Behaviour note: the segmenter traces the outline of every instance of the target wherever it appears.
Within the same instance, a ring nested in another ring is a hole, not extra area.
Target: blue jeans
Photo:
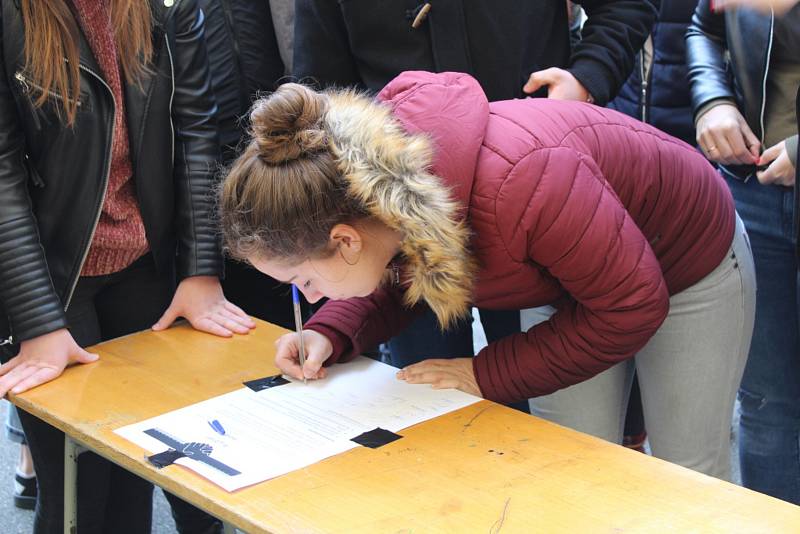
[[[413,322],[406,330],[389,341],[390,363],[394,366],[400,368],[431,358],[453,358],[474,356],[474,350],[471,318],[462,320],[443,333],[432,310],[428,310]],[[518,310],[508,311],[488,310],[480,309],[481,323],[484,329],[488,344],[520,331],[520,318]],[[510,407],[529,413],[527,402],[509,404]]]
[[[24,445],[28,445],[23,432],[16,407],[8,401],[4,401],[8,403],[6,415],[6,436],[10,441]]]
[[[740,459],[743,484],[749,488],[800,505],[800,338],[798,316],[798,263],[795,255],[793,233],[793,191],[786,187],[761,185],[754,177],[745,183],[730,177],[726,177],[751,240],[756,269],[757,289],[755,328],[748,360],[739,393],[741,405],[740,438]]]

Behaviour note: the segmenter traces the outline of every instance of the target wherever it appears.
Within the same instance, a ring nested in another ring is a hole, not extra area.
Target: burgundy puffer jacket
[[[408,134],[426,133],[434,145],[432,172],[458,207],[452,217],[464,217],[472,233],[469,245],[479,267],[472,287],[472,304],[489,309],[522,309],[555,303],[558,310],[549,321],[489,345],[474,358],[474,369],[482,394],[490,400],[508,402],[545,394],[585,380],[636,354],[658,329],[669,311],[669,296],[688,288],[715,269],[730,249],[735,221],[734,203],[725,184],[705,158],[692,147],[656,129],[614,111],[583,103],[542,99],[517,100],[488,103],[478,84],[466,74],[407,72],[395,79],[379,95]],[[335,351],[329,362],[343,361],[404,328],[417,311],[403,304],[403,288],[380,288],[369,297],[327,302],[306,326],[331,338]],[[391,187],[405,187],[407,167],[394,171],[390,167],[411,158],[385,156],[394,146],[370,147],[370,138],[337,139],[334,133],[334,142],[356,146],[351,152],[387,158],[375,167],[388,168],[386,182]],[[445,257],[427,237],[414,244],[414,230],[409,230],[410,248],[425,257]],[[338,109],[334,100],[330,121],[352,128],[359,125],[358,112]],[[433,226],[447,206],[423,200],[417,215]],[[381,179],[370,174],[369,179],[352,178],[360,194],[369,198],[370,188],[381,189]],[[447,286],[433,280],[430,301],[447,307]],[[411,229],[394,214],[385,218],[388,224]],[[368,116],[363,119],[363,130],[382,119]],[[462,305],[458,293],[453,293],[454,306]],[[442,251],[452,246],[442,238]]]

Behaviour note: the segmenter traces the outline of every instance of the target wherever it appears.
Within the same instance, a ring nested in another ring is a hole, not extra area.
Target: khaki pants
[[[647,345],[631,360],[619,364],[584,382],[530,401],[532,413],[547,420],[617,443],[622,441],[624,421],[634,370],[638,373],[646,426],[652,453],[657,457],[721,479],[730,479],[730,428],[734,402],[746,361],[752,335],[755,309],[755,273],[748,239],[741,220],[737,217],[735,236],[729,253],[715,270],[695,285],[671,297],[668,317]],[[523,331],[546,318],[554,311],[537,308],[520,312]]]

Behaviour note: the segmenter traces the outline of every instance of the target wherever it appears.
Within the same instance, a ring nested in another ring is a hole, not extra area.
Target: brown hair
[[[32,103],[39,108],[47,102],[50,91],[66,97],[60,103],[68,125],[73,124],[76,116],[80,89],[79,56],[79,26],[66,0],[22,0],[21,9],[25,31],[24,55],[25,59],[25,70],[41,91]],[[149,2],[142,0],[110,0],[110,9],[113,30],[121,67],[126,80],[136,83],[146,71],[153,54],[153,46],[151,32],[152,23]]]
[[[250,141],[242,153],[232,165],[220,189],[219,206],[222,231],[227,251],[236,258],[274,256],[288,262],[300,262],[307,258],[327,256],[334,252],[329,246],[329,232],[334,225],[367,217],[366,208],[348,194],[347,184],[332,152],[323,120],[327,107],[327,96],[299,84],[290,83],[283,85],[273,94],[254,103],[250,113]]]

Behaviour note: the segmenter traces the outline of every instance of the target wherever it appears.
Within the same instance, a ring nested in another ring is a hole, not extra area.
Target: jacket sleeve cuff
[[[352,344],[349,338],[343,334],[323,324],[317,323],[311,323],[306,325],[306,329],[315,331],[325,336],[331,343],[333,347],[331,356],[325,361],[324,366],[329,366],[338,363],[343,363],[351,360],[356,356],[352,349]]]
[[[27,321],[14,324],[13,329],[13,343],[18,343],[68,327],[68,323],[63,312],[54,314],[43,321],[41,317],[37,317],[35,321]]]
[[[695,127],[703,115],[712,109],[720,105],[726,104],[736,106],[736,102],[734,100],[727,98],[717,98],[709,101],[700,106],[696,112],[694,121]]]
[[[785,140],[785,147],[789,158],[793,166],[797,169],[797,162],[798,140],[798,136],[796,133],[795,135]]]
[[[216,257],[207,254],[201,261],[193,262],[183,261],[179,257],[177,277],[179,281],[194,276],[213,276],[223,280],[224,274],[224,265],[221,253]]]
[[[616,88],[612,88],[613,78],[603,65],[596,62],[586,60],[577,62],[567,70],[581,83],[591,96],[591,101],[596,104],[601,106],[605,106],[611,98],[612,93]]]
[[[479,389],[483,398],[504,404],[509,404],[522,400],[516,396],[511,394],[504,385],[506,382],[500,370],[496,359],[491,344],[478,353],[473,359],[473,369]]]

